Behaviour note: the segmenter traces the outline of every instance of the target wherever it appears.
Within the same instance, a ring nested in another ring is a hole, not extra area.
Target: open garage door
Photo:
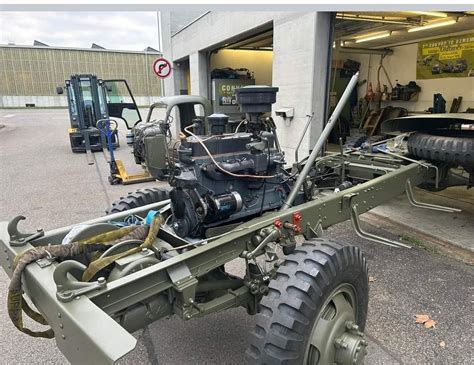
[[[217,49],[213,50],[210,55],[209,68],[211,96],[214,112],[227,114],[232,117],[238,117],[239,115],[235,98],[235,89],[241,87],[249,85],[263,85],[272,86],[273,48],[273,29],[271,24],[250,34],[246,34],[230,41]]]

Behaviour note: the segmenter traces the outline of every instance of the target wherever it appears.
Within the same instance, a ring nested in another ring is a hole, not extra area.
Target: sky
[[[0,12],[0,44],[7,44],[12,42],[17,45],[32,45],[35,39],[51,46],[89,48],[95,43],[109,49],[140,51],[149,46],[158,49],[158,39],[157,12],[148,12]]]

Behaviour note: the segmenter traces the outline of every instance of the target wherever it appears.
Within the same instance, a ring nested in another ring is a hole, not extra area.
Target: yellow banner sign
[[[467,77],[474,76],[474,33],[469,34],[435,39],[418,43],[417,79],[427,79],[453,77]]]
[[[448,60],[460,58],[462,57],[462,50],[452,50],[454,51],[440,52],[439,55],[439,60]]]

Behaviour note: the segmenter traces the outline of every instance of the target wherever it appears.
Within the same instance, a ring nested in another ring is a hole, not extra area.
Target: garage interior
[[[340,136],[344,142],[353,143],[365,135],[369,137],[379,135],[380,124],[386,119],[404,115],[459,112],[471,112],[474,107],[474,61],[464,59],[455,54],[451,58],[439,59],[430,55],[421,57],[418,50],[420,42],[435,41],[443,38],[460,37],[470,38],[465,47],[473,48],[474,12],[407,11],[403,12],[336,12],[331,71],[329,81],[329,111],[334,107],[355,70],[360,72],[359,85],[349,104],[345,107],[337,127],[329,139],[330,144],[338,144]],[[273,25],[269,23],[249,34],[242,34],[209,51],[208,69],[209,75],[208,94],[213,103],[215,112],[227,113],[236,118],[240,116],[236,106],[233,90],[238,86],[253,85],[272,85],[273,51]],[[190,89],[188,71],[186,82],[188,86],[186,92]],[[421,64],[424,68],[421,75],[419,70]]]
[[[339,151],[339,139],[348,147],[360,147],[364,142],[369,145],[388,138],[379,131],[383,120],[406,115],[424,115],[446,113],[474,113],[474,61],[471,57],[474,47],[474,13],[426,12],[337,13],[335,23],[329,99],[330,106],[334,107],[355,71],[360,71],[359,84],[350,101],[350,105],[346,105],[335,129],[329,139],[328,150]],[[464,211],[447,217],[453,229],[448,233],[438,226],[439,212],[413,209],[404,198],[374,209],[374,213],[391,217],[395,220],[414,229],[421,227],[440,238],[452,239],[455,231],[456,239],[452,240],[472,248],[472,217],[474,213],[474,195],[471,190],[464,187],[454,187],[438,192],[428,192],[418,188],[417,193],[420,198],[433,204],[458,205]],[[461,52],[448,54],[445,60],[435,53],[426,55],[419,50],[423,44],[431,43],[431,47],[444,47],[440,44],[445,38],[466,40]]]
[[[379,134],[380,124],[386,119],[404,115],[458,112],[471,112],[474,107],[474,60],[467,60],[458,54],[454,53],[441,60],[435,54],[422,56],[418,50],[419,46],[429,41],[435,43],[449,37],[462,37],[468,39],[465,46],[472,50],[473,45],[474,13],[424,12],[409,11],[403,12],[337,13],[334,34],[330,96],[330,104],[334,106],[355,70],[360,72],[358,94],[353,96],[350,106],[346,106],[337,130],[333,134],[331,142],[337,143],[339,136],[346,140],[350,135],[350,129],[353,129],[352,142],[360,137],[358,130],[370,136]]]
[[[210,85],[210,94],[215,112],[222,112],[238,119],[240,115],[235,99],[235,93],[233,92],[234,88],[250,85],[263,85],[272,86],[273,48],[273,33],[272,24],[268,24],[249,35],[244,35],[235,40],[231,40],[220,47],[211,51],[209,59]]]

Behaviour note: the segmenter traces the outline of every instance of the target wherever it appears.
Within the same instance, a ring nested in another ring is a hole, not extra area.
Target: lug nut
[[[347,349],[348,346],[347,343],[345,343],[343,339],[339,338],[335,340],[335,344],[336,348],[340,348]]]
[[[346,329],[350,330],[359,331],[359,326],[352,322],[352,321],[348,321],[345,323]]]

